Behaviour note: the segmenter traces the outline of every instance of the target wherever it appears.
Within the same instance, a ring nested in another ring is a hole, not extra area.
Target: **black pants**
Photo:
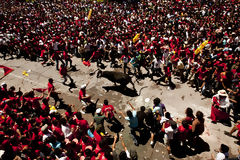
[[[129,73],[130,72],[130,68],[126,65],[129,63],[124,63],[123,70],[124,68],[124,72],[126,75],[126,70],[127,68]]]
[[[66,67],[68,66],[68,61],[70,63],[70,67],[72,67],[72,62],[71,58],[67,58],[65,61]]]
[[[56,70],[59,70],[59,61],[61,61],[61,63],[65,65],[64,61],[60,58],[56,58],[55,60],[56,64]]]
[[[68,77],[72,83],[73,81],[73,79],[67,74],[63,76],[64,80],[64,81],[63,83],[64,85],[67,80]]]

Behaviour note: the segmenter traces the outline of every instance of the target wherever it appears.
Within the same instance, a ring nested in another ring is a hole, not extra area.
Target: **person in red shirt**
[[[83,105],[81,112],[81,113],[85,114],[86,113],[82,110],[85,110],[87,106],[91,103],[91,96],[86,94],[86,88],[88,85],[90,81],[89,80],[87,84],[83,84],[81,87],[80,91],[79,92],[79,97],[78,98],[79,100]]]
[[[192,133],[192,129],[191,124],[190,126],[186,120],[183,120],[182,123],[182,125],[178,127],[178,139],[181,143],[182,141],[183,146],[186,145],[186,141],[190,136],[191,131]]]
[[[104,102],[103,106],[101,110],[101,112],[105,115],[106,119],[107,122],[113,124],[115,123],[116,124],[119,126],[122,126],[122,124],[115,118],[114,113],[116,114],[117,113],[113,106],[108,104],[108,100],[105,99]]]
[[[60,68],[59,73],[62,78],[64,78],[64,80],[63,84],[65,85],[67,80],[67,76],[70,80],[72,84],[73,80],[69,75],[67,72],[67,67],[63,64],[61,64]]]
[[[49,96],[51,95],[51,90],[48,94],[48,96],[41,101],[43,102],[41,107],[43,112],[48,113],[49,113],[50,110],[49,106],[49,102],[48,104],[49,100]]]
[[[169,86],[172,90],[173,89],[176,87],[174,83],[172,82],[171,77],[172,72],[171,67],[171,65],[173,64],[169,63],[165,66],[164,67],[164,74],[158,81],[159,85],[161,81],[165,81],[168,80]]]
[[[54,100],[55,101],[54,105],[55,107],[58,101],[60,102],[61,100],[58,95],[60,93],[56,92],[55,93],[55,88],[53,84],[53,80],[54,79],[50,78],[48,80],[48,93],[50,93],[50,98],[51,96]]]
[[[71,57],[68,53],[67,51],[63,51],[63,58],[65,61],[66,66],[68,66],[68,62],[70,62],[70,67],[74,66],[72,64],[72,62]]]
[[[199,87],[201,87],[204,80],[206,79],[208,71],[203,64],[197,71],[196,70],[195,76],[196,74],[195,79],[194,81],[196,86],[196,90],[199,91]]]
[[[76,124],[81,128],[82,132],[83,135],[87,133],[87,131],[89,128],[89,126],[88,121],[82,118],[82,114],[79,112],[77,112],[75,116],[76,120]]]

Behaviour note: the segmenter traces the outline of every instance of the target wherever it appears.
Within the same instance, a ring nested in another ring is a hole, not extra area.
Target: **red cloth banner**
[[[3,68],[4,70],[4,76],[5,76],[14,70],[14,69],[1,65],[0,64],[0,68]]]
[[[48,88],[33,88],[33,90],[34,90],[41,93],[45,92],[47,89]]]

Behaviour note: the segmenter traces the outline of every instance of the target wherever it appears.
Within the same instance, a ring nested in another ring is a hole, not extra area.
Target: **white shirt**
[[[52,135],[48,133],[49,134],[44,134],[42,138],[42,140],[44,143],[46,139]]]
[[[63,133],[65,138],[69,138],[72,134],[70,127],[67,125],[61,125],[61,129]]]
[[[123,48],[121,44],[119,44],[117,45],[118,51],[119,52],[117,53],[122,54],[122,52]]]
[[[177,131],[177,129],[173,130],[171,126],[170,126],[166,128],[165,129],[165,134],[166,132],[165,137],[169,140],[173,139],[174,132],[175,134]]]
[[[159,58],[158,61],[156,57],[153,61],[153,64],[154,68],[160,68],[161,66],[160,67],[161,63],[161,60]]]
[[[215,160],[225,160],[225,155],[223,153],[219,152],[216,156]]]

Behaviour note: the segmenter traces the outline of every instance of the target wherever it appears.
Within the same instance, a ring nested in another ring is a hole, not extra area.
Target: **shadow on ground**
[[[136,89],[131,89],[127,87],[119,86],[105,86],[101,87],[103,88],[108,92],[111,90],[116,91],[126,96],[133,97],[135,97],[140,96],[142,89],[147,88],[147,86],[142,87],[139,91],[139,94],[138,94]]]
[[[197,154],[199,154],[203,152],[210,151],[210,147],[208,143],[204,141],[201,137],[198,137],[196,138],[192,141],[190,142],[194,142],[194,144],[190,144],[191,147],[189,147],[189,143],[185,145],[181,145],[181,143],[177,141],[175,141],[172,143],[171,144],[172,153],[175,157],[180,158],[184,158],[188,155],[189,156],[193,156]]]

